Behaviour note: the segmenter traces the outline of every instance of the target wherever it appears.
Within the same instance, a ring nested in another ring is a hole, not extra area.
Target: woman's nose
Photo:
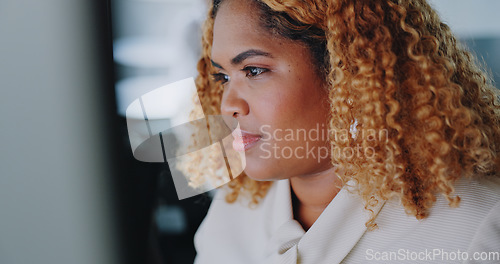
[[[250,109],[247,101],[243,97],[241,93],[242,92],[237,90],[239,89],[235,89],[234,83],[230,84],[227,84],[224,91],[222,98],[221,105],[221,113],[224,115],[228,115],[234,117],[239,117],[248,115]]]

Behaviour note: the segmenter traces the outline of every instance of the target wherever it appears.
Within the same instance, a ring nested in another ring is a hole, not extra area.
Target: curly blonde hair
[[[365,201],[367,210],[371,211],[380,199],[398,198],[408,214],[420,219],[425,218],[436,199],[436,194],[443,194],[452,207],[458,205],[460,198],[454,195],[454,182],[461,177],[497,177],[500,166],[500,110],[498,93],[472,54],[459,44],[448,26],[441,22],[435,11],[423,0],[251,0],[261,9],[262,25],[275,34],[302,42],[310,48],[328,84],[330,108],[329,127],[331,131],[349,130],[353,125],[358,130],[388,131],[386,140],[371,140],[366,137],[330,137],[332,164],[342,173],[338,175],[344,184],[352,180],[356,191]],[[202,54],[198,64],[199,75],[196,80],[203,111],[208,115],[220,114],[222,87],[211,79],[211,50],[214,20],[221,1],[214,0],[203,29]],[[272,182],[257,182],[242,174],[227,185],[232,189],[225,200],[232,203],[242,194],[248,194],[256,204],[266,193]],[[356,145],[372,149],[373,155],[353,158],[334,154],[334,150],[349,148]]]

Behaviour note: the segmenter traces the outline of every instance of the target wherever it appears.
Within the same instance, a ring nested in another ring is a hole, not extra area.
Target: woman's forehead
[[[241,53],[250,50],[258,50],[275,55],[286,52],[292,45],[294,50],[297,50],[295,46],[303,47],[303,43],[298,41],[294,41],[272,33],[267,29],[262,26],[260,15],[257,5],[247,0],[225,0],[221,5],[214,22],[212,50],[211,57],[217,62],[222,62],[218,60],[231,59]]]
[[[243,33],[254,30],[260,30],[259,14],[257,6],[250,1],[244,0],[226,0],[221,4],[215,17],[214,26],[214,31],[220,27],[224,27],[231,26],[231,28],[242,27],[239,29],[245,30],[241,33]]]
[[[267,31],[259,23],[258,13],[254,5],[248,3],[248,1],[236,0],[230,0],[222,4],[215,19],[213,34],[212,57],[218,57],[225,54],[237,54],[245,50],[252,49],[268,49],[276,39]]]

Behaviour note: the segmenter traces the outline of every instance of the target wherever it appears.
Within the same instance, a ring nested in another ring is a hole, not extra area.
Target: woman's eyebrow
[[[235,65],[239,64],[248,58],[256,56],[262,56],[271,57],[272,59],[272,55],[270,53],[259,50],[254,49],[250,49],[239,54],[231,60],[231,62],[234,66]]]
[[[236,65],[240,64],[241,63],[245,60],[251,57],[259,56],[263,56],[273,58],[273,57],[270,53],[259,50],[254,49],[250,49],[239,54],[231,60],[231,64]],[[211,60],[212,65],[217,68],[224,69],[221,65]]]
[[[211,61],[212,65],[217,68],[223,69],[223,67],[217,63],[212,60]]]

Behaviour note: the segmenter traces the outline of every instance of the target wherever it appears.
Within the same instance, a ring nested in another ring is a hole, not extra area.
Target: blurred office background
[[[113,44],[116,82],[115,87],[117,102],[117,113],[122,121],[120,128],[124,146],[128,151],[121,157],[134,167],[129,177],[136,187],[133,191],[135,199],[130,201],[136,214],[130,216],[130,221],[137,224],[136,237],[141,237],[147,248],[143,249],[152,263],[193,263],[195,254],[193,236],[206,213],[210,204],[209,196],[203,195],[179,201],[168,166],[160,163],[145,163],[134,160],[128,139],[125,115],[127,107],[137,98],[159,87],[197,75],[196,67],[201,45],[201,28],[207,9],[208,0],[112,0]],[[171,119],[177,110],[163,113],[156,118]],[[166,103],[176,101],[176,94],[171,94],[171,98],[161,98]]]
[[[178,201],[167,164],[143,163],[134,160],[129,144],[124,114],[126,108],[134,99],[158,87],[196,75],[196,63],[200,50],[200,29],[209,0],[151,0],[71,1],[4,0],[0,5],[0,138],[0,264],[27,263],[192,263],[195,255],[192,239],[210,204],[209,196],[200,196]],[[445,21],[490,69],[498,88],[500,81],[500,17],[496,13],[500,8],[500,0],[430,0]]]
[[[428,0],[431,4],[438,12],[445,23],[447,23],[464,44],[468,46],[470,50],[476,54],[480,62],[484,63],[496,84],[495,86],[499,89],[500,81],[500,17],[495,10],[499,10],[500,6],[500,1],[494,0],[478,0],[474,1],[464,0]]]

